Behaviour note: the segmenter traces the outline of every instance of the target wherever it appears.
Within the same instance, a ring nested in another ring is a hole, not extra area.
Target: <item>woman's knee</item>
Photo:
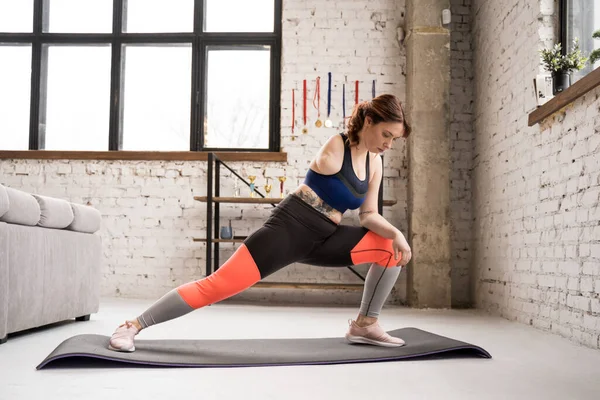
[[[397,262],[394,256],[393,243],[392,239],[387,239],[369,230],[351,251],[352,260],[354,264],[373,263],[386,267],[396,266]]]

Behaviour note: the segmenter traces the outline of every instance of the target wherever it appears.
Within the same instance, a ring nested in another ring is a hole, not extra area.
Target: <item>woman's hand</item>
[[[403,234],[399,230],[393,240],[392,246],[394,251],[395,260],[399,260],[399,253],[401,254],[401,258],[397,265],[401,266],[405,266],[410,260],[412,256],[411,249]]]

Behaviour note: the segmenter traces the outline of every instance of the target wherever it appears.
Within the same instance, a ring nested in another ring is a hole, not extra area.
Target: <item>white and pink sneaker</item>
[[[345,337],[349,342],[354,343],[369,344],[386,347],[399,347],[404,345],[405,343],[402,339],[392,336],[385,332],[377,322],[365,327],[361,327],[353,320],[349,320],[349,329]]]
[[[139,331],[131,322],[127,321],[118,327],[110,339],[108,348],[111,350],[125,352],[131,352],[135,351],[134,338],[139,332]]]

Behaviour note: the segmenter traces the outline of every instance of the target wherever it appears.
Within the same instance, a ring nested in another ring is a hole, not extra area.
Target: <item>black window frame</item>
[[[205,16],[205,0],[194,0],[194,11],[193,32],[173,33],[131,33],[123,32],[123,27],[127,0],[113,0],[112,33],[57,33],[43,32],[48,25],[48,14],[43,13],[47,0],[34,0],[33,15],[33,31],[29,33],[12,33],[0,32],[0,44],[30,44],[32,49],[31,66],[31,85],[29,135],[29,150],[43,150],[45,146],[45,132],[40,130],[40,122],[45,120],[45,108],[46,95],[42,96],[42,92],[47,84],[47,60],[47,44],[80,45],[109,44],[111,48],[111,76],[110,99],[110,114],[108,142],[108,151],[121,151],[123,139],[123,100],[122,85],[124,72],[123,44],[138,44],[142,45],[190,43],[192,47],[192,70],[190,99],[191,105],[190,128],[190,151],[266,152],[280,152],[280,111],[282,27],[282,0],[274,0],[274,32],[203,32]],[[270,66],[269,145],[268,149],[243,148],[204,148],[204,118],[206,98],[206,84],[207,74],[206,55],[208,46],[242,46],[244,45],[264,45],[270,47]]]

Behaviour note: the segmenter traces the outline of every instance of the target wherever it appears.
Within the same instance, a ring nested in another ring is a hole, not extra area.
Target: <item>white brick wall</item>
[[[477,306],[514,320],[556,333],[593,348],[600,348],[600,210],[598,203],[600,192],[600,89],[594,90],[542,124],[531,127],[527,126],[528,114],[536,108],[532,80],[540,70],[538,50],[551,43],[556,29],[552,24],[557,10],[552,0],[488,1],[475,0],[473,5],[476,85],[474,176],[474,268]]]
[[[193,195],[206,195],[206,166],[205,162],[0,160],[0,177],[2,183],[29,191],[91,204],[102,211],[104,252],[102,294],[154,299],[180,284],[204,275],[205,244],[191,242],[193,237],[203,237],[206,224],[205,205],[192,200]],[[354,80],[360,80],[360,100],[371,98],[371,80],[376,79],[378,93],[389,92],[405,98],[405,48],[397,42],[397,28],[404,25],[404,1],[382,0],[377,1],[351,0],[325,2],[290,0],[284,1],[283,20],[282,98],[282,147],[288,154],[288,163],[231,163],[243,176],[258,175],[257,185],[263,186],[265,177],[287,176],[286,188],[292,189],[303,179],[306,168],[318,148],[328,137],[341,129],[341,84],[346,81],[346,115],[350,114],[354,99]],[[452,177],[453,305],[462,306],[468,303],[468,270],[471,248],[471,179],[473,94],[471,83],[473,76],[469,9],[471,0],[452,0],[452,80],[451,97],[453,170]],[[397,206],[385,209],[385,216],[402,229],[406,229],[406,191],[407,165],[404,144],[400,143],[396,150],[387,155],[384,184],[386,198],[396,198]],[[269,280],[313,282],[359,282],[347,269],[325,269],[295,264],[272,276]],[[223,206],[221,210],[222,222],[231,221],[236,234],[245,235],[259,227],[269,213],[270,206]],[[332,116],[336,129],[312,128],[317,112],[311,107],[316,76],[321,76],[321,111],[323,118],[326,112],[327,71],[333,73]],[[309,134],[302,136],[302,106],[301,91],[303,78],[309,81]],[[291,88],[296,89],[296,140],[291,139]],[[403,272],[396,288],[394,301],[404,301],[406,277]],[[221,263],[233,252],[233,245],[221,245]],[[231,193],[231,181],[223,174],[224,194]]]
[[[0,180],[6,185],[33,192],[91,204],[99,209],[103,216],[102,236],[104,249],[102,294],[155,299],[174,287],[203,276],[205,263],[205,244],[192,242],[192,237],[205,237],[206,215],[205,204],[192,201],[193,195],[206,195],[206,163],[202,162],[0,160]],[[341,84],[346,81],[346,115],[350,114],[354,101],[354,80],[360,80],[360,100],[371,99],[371,80],[377,80],[377,93],[389,92],[404,98],[405,52],[396,39],[398,27],[403,25],[404,2],[391,0],[361,1],[353,0],[325,1],[283,1],[282,115],[281,120],[283,151],[288,152],[288,163],[231,163],[242,176],[258,175],[257,184],[262,187],[266,176],[287,175],[286,188],[291,189],[303,180],[306,168],[319,147],[329,136],[339,132],[341,125]],[[406,162],[404,145],[400,144],[394,152],[386,157],[385,181],[385,197],[398,199],[397,205],[385,210],[385,216],[402,229],[406,229]],[[291,266],[274,275],[271,280],[316,282],[359,282],[347,269],[325,269],[301,266]],[[270,207],[241,205],[237,209],[223,204],[221,212],[223,222],[231,219],[236,234],[247,234],[259,227],[268,215]],[[333,73],[332,118],[338,129],[314,128],[316,111],[312,106],[316,76],[321,76],[321,116],[326,114],[327,72]],[[308,79],[309,133],[302,136],[302,79]],[[291,88],[296,89],[296,141],[291,138]],[[232,245],[221,245],[221,263],[232,251]],[[399,281],[398,300],[404,297],[405,275]],[[224,174],[222,180],[226,195],[232,191],[231,183]]]
[[[193,276],[202,274],[203,269],[198,256],[198,246],[192,242],[191,237],[203,235],[205,220],[199,213],[199,205],[191,199],[194,194],[202,194],[206,172],[206,163],[161,162],[63,161],[7,160],[0,163],[0,175],[4,184],[30,192],[65,198],[75,202],[88,203],[100,210],[103,217],[101,233],[103,244],[103,280],[101,286],[103,295],[120,294],[141,297],[155,297],[173,285]]]

